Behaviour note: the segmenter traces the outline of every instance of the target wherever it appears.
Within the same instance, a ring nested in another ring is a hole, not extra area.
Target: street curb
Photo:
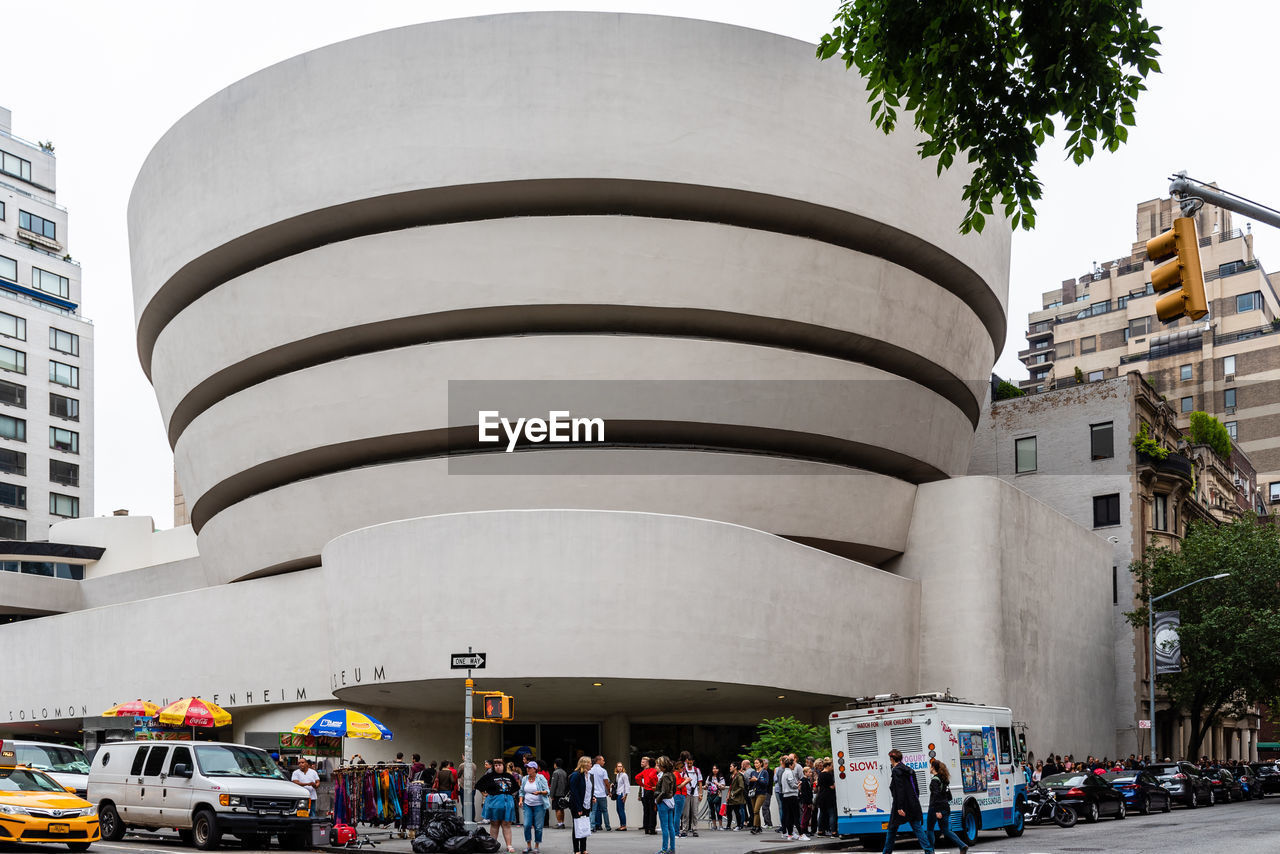
[[[802,848],[789,848],[780,849],[773,847],[758,848],[749,850],[745,854],[775,854],[779,851],[792,851],[796,850],[813,851],[837,851],[852,850],[862,847],[856,839],[834,839],[836,840],[812,841],[805,843],[793,842],[778,840],[777,844],[792,846],[802,846]]]

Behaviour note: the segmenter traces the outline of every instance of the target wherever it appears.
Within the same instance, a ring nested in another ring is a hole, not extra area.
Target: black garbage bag
[[[494,854],[501,850],[501,844],[499,840],[490,836],[482,831],[483,837],[473,835],[476,845],[475,851],[479,854]]]
[[[450,838],[461,835],[466,835],[467,831],[463,820],[452,812],[438,811],[432,811],[426,814],[422,827],[422,833],[440,845]]]
[[[440,847],[438,843],[429,837],[423,836],[419,836],[413,840],[411,847],[414,854],[438,854]]]
[[[477,839],[466,833],[452,837],[446,840],[441,847],[442,851],[446,854],[473,854],[477,849]]]
[[[487,830],[483,827],[477,827],[471,831],[470,836],[477,840],[481,840],[491,838]]]

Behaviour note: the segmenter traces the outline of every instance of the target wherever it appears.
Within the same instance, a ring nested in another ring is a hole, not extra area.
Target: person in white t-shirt
[[[298,767],[292,772],[291,781],[307,789],[309,799],[309,814],[313,817],[316,813],[316,808],[318,793],[318,787],[320,779],[318,773],[311,767],[309,761],[304,756],[298,760]]]
[[[611,831],[609,815],[607,808],[609,797],[609,787],[608,774],[604,766],[605,761],[603,756],[596,756],[589,773],[590,782],[592,786],[592,795],[595,799],[592,809],[592,832],[600,832],[602,824],[605,831]]]

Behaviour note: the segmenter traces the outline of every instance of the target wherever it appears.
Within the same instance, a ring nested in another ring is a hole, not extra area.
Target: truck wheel
[[[215,815],[207,809],[202,809],[196,813],[192,830],[194,846],[201,850],[218,850],[221,840],[221,832],[218,828]]]
[[[124,838],[125,828],[113,803],[108,801],[99,805],[99,818],[101,838],[107,841],[119,841]]]
[[[959,836],[966,847],[971,847],[975,844],[980,826],[980,815],[976,806],[970,804],[965,806],[962,817]]]
[[[1022,836],[1024,831],[1024,818],[1027,805],[1024,797],[1020,796],[1016,798],[1013,815],[1013,822],[1005,826],[1004,830],[1009,837],[1014,838]]]

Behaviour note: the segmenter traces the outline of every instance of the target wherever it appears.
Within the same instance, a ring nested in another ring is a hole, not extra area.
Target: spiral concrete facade
[[[241,736],[275,732],[292,713],[317,700],[360,704],[410,728],[413,744],[454,756],[457,740],[434,729],[458,700],[447,645],[491,644],[487,687],[522,693],[524,711],[539,722],[600,720],[599,751],[627,757],[634,723],[692,722],[714,732],[781,712],[820,720],[852,694],[951,689],[981,702],[1015,705],[1020,693],[1111,684],[1088,655],[1037,670],[1016,640],[1021,613],[1043,613],[1043,631],[1109,632],[1110,565],[1105,544],[1000,481],[963,477],[1005,320],[1010,232],[994,220],[981,235],[960,235],[962,171],[937,176],[902,129],[887,137],[870,123],[862,81],[792,39],[708,22],[615,14],[545,13],[445,21],[373,34],[292,58],[232,85],[197,107],[162,137],[142,168],[128,207],[140,358],[155,387],[198,540],[198,563],[165,576],[165,607],[127,596],[127,582],[96,586],[91,609],[48,618],[67,636],[113,621],[173,622],[198,613],[206,630],[235,639],[185,670],[178,649],[120,665],[111,677],[82,678],[85,708],[108,700],[117,681],[129,696],[197,693],[230,700]],[[606,441],[506,453],[475,438],[482,409],[531,415],[559,408],[603,419]],[[240,632],[247,614],[271,601],[300,602],[328,646],[291,645],[272,631]],[[1047,703],[1033,722],[1061,749],[1088,752],[1087,733],[1111,722]],[[937,627],[947,601],[965,602],[964,630],[991,632],[982,656],[1009,641],[998,669]],[[623,643],[567,661],[565,628],[603,639],[618,624],[638,630]],[[539,642],[493,635],[483,614],[545,617]],[[38,661],[10,678],[13,695],[43,710]],[[0,638],[34,646],[35,622],[0,628]],[[1077,580],[1065,590],[1034,582],[1059,572]],[[708,625],[722,604],[729,635]],[[80,608],[66,595],[49,612]]]

